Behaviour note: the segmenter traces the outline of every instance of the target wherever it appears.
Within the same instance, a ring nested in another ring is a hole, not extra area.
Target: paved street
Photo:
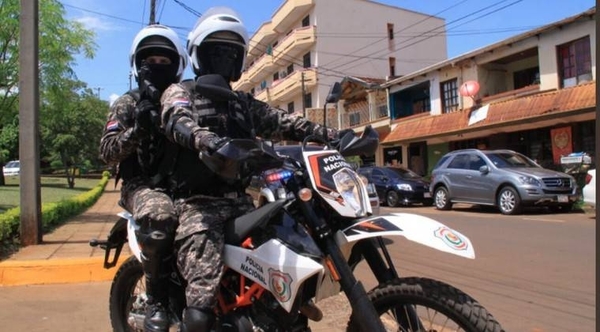
[[[462,232],[472,240],[477,256],[475,260],[469,260],[432,250],[397,237],[390,249],[400,274],[435,278],[449,283],[463,290],[478,300],[500,321],[507,331],[532,332],[595,331],[595,216],[588,213],[553,214],[533,212],[518,216],[503,216],[499,213],[460,208],[450,211],[437,211],[432,208],[382,208],[382,213],[397,212],[419,213],[435,219]],[[61,285],[3,287],[0,291],[0,317],[5,331],[72,331],[103,332],[110,331],[108,312],[108,293],[111,282],[97,282]],[[319,303],[325,314],[324,321],[312,325],[314,332],[343,331],[348,315],[348,307],[344,298],[339,296]],[[368,287],[373,286],[373,278],[361,263],[358,274]]]

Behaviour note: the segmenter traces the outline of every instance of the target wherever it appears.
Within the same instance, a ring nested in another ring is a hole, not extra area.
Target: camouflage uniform
[[[156,134],[143,138],[134,131],[134,123],[136,100],[131,94],[124,94],[117,99],[110,108],[106,125],[100,143],[100,156],[109,166],[121,163],[119,171],[123,179],[120,204],[132,214],[135,220],[141,221],[146,220],[160,224],[161,228],[167,227],[174,231],[176,217],[172,200],[163,189],[156,188],[151,177],[156,171],[157,157],[159,153],[160,145]]]
[[[161,124],[167,138],[174,144],[179,146],[178,159],[171,173],[171,188],[177,198],[175,204],[179,219],[179,226],[176,232],[175,245],[178,257],[177,262],[178,268],[188,283],[186,290],[187,306],[209,311],[216,305],[216,296],[223,271],[222,253],[224,244],[223,235],[224,222],[245,214],[254,208],[250,197],[244,193],[245,184],[227,182],[212,174],[198,158],[198,151],[206,148],[214,136],[234,138],[254,138],[252,134],[268,139],[283,139],[299,141],[311,134],[324,135],[325,128],[299,117],[292,116],[282,110],[272,108],[249,95],[237,93],[249,101],[249,111],[243,110],[239,104],[225,106],[229,109],[216,111],[217,104],[190,91],[180,84],[173,84],[163,94],[161,100]],[[203,120],[208,116],[215,116],[227,124],[225,128],[213,128]],[[336,130],[327,130],[331,138],[336,135]],[[226,198],[232,193],[235,198]]]

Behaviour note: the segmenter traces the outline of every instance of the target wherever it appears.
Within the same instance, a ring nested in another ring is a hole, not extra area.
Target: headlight
[[[536,179],[532,177],[526,176],[522,176],[518,178],[522,184],[526,184],[536,186],[541,187],[541,183]]]
[[[400,190],[407,191],[412,191],[413,189],[411,185],[407,184],[397,184],[397,188]]]
[[[361,178],[352,172],[342,169],[341,171],[333,175],[333,178],[338,192],[344,200],[345,203],[355,212],[357,216],[362,216],[366,215],[366,211],[363,206],[362,202],[364,201],[362,195],[362,189],[365,184]]]

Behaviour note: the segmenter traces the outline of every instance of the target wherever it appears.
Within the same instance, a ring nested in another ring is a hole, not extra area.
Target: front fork
[[[355,314],[360,325],[362,331],[377,332],[384,332],[386,331],[382,323],[361,282],[356,279],[352,271],[339,247],[335,241],[332,232],[325,221],[316,215],[309,202],[298,200],[311,230],[315,231],[314,237],[317,241],[323,250],[329,257],[327,258],[331,264],[327,264],[333,277],[340,283],[342,289],[346,295]]]
[[[380,285],[398,278],[399,277],[383,238],[377,237],[362,240],[355,245],[349,260],[350,264],[354,267],[360,260],[362,256],[364,258]],[[399,325],[403,327],[413,327],[418,326],[420,330],[425,330],[418,316],[414,306],[410,305],[398,305],[393,311]]]

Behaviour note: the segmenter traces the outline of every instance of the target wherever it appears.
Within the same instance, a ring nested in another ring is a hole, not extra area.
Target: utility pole
[[[130,71],[129,76],[129,90],[132,90],[132,74]]]
[[[21,245],[26,246],[40,244],[42,239],[40,161],[38,140],[39,134],[39,102],[38,31],[39,20],[38,7],[38,0],[20,0],[20,19],[19,68],[20,72],[19,79],[19,156],[21,168],[20,175],[20,225]]]
[[[149,25],[150,24],[156,24],[155,18],[156,4],[156,0],[151,0],[150,11]]]
[[[306,114],[305,99],[305,86],[304,75],[304,71],[302,71],[301,74],[301,83],[302,99],[302,103],[303,117],[306,118]]]

